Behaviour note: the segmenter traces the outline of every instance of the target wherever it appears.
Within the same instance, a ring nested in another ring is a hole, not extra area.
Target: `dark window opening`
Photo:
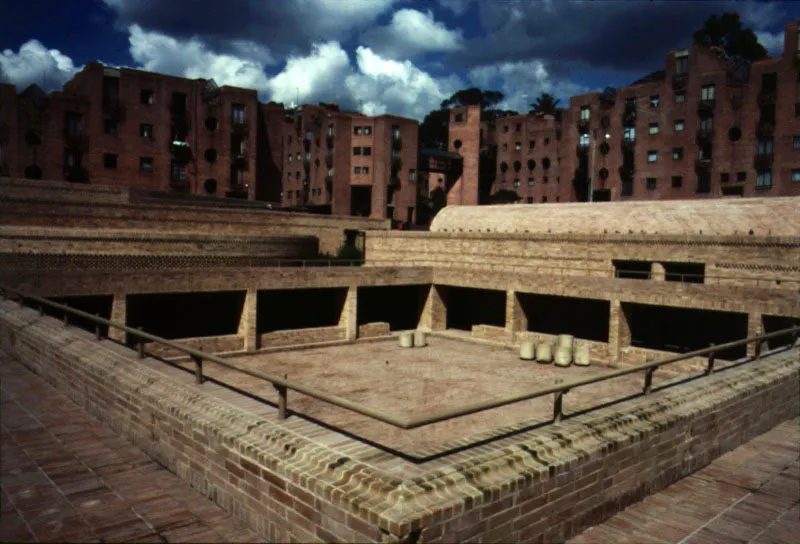
[[[265,290],[258,292],[258,308],[265,308],[257,316],[257,333],[264,333],[273,331],[338,326],[341,317],[347,293],[347,288],[322,288],[314,289]]]
[[[446,286],[448,287],[439,287],[447,310],[447,328],[465,330],[470,331],[474,325],[482,324],[500,327],[505,327],[506,291],[468,288]]]
[[[358,287],[357,314],[357,321],[359,325],[381,322],[388,323],[391,331],[417,329],[428,292],[430,286],[414,285],[400,286]]]
[[[113,296],[109,295],[89,295],[85,296],[55,297],[47,297],[53,302],[65,305],[77,310],[94,315],[107,320],[111,318],[113,300]],[[70,315],[69,320],[70,324],[87,331],[94,333],[96,324],[89,319],[74,315]],[[43,305],[43,309],[45,314],[59,319],[63,318],[64,312]],[[108,335],[108,325],[100,325],[100,329],[101,333],[104,337]]]
[[[602,300],[522,293],[517,293],[519,303],[527,322],[527,331],[553,335],[569,334],[581,339],[600,342],[608,342],[609,334],[609,324],[610,302]]]
[[[687,263],[667,262],[663,264],[665,271],[665,280],[668,281],[688,283],[704,283],[705,268],[705,264],[701,263]]]
[[[616,278],[629,279],[650,279],[651,275],[651,262],[646,261],[624,260],[613,260],[613,265]]]
[[[178,293],[143,295],[127,295],[127,314],[128,326],[136,328],[140,327],[145,331],[167,339],[171,339],[216,336],[237,334],[245,297],[245,291],[232,291],[226,292],[194,293]]]

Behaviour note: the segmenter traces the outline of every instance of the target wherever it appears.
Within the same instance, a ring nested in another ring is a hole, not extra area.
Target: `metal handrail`
[[[352,267],[364,265],[364,259],[325,258],[313,259],[299,259],[283,258],[265,259],[256,255],[211,255],[212,258],[235,258],[249,261],[246,265],[254,268],[279,267],[326,267],[342,266]],[[108,257],[108,255],[86,254],[73,255],[60,253],[39,253],[33,254],[13,253],[4,255],[25,259],[30,257],[34,259],[41,258],[55,258],[59,260],[68,260],[72,257],[101,260]],[[152,255],[110,255],[114,258],[134,260],[138,258],[149,259],[153,257]],[[173,257],[182,259],[205,258],[210,257],[205,255],[167,255],[160,256],[168,259]],[[252,264],[259,261],[261,264]]]
[[[44,305],[64,312],[63,318],[65,326],[69,326],[69,316],[73,315],[94,322],[97,340],[103,340],[101,325],[116,328],[138,338],[138,355],[141,360],[145,357],[145,339],[177,350],[190,356],[195,364],[196,384],[202,384],[205,380],[203,373],[203,361],[209,361],[256,378],[270,382],[279,394],[278,410],[280,420],[288,417],[288,391],[291,390],[402,429],[408,430],[548,395],[554,393],[554,421],[560,421],[563,416],[563,397],[572,389],[605,381],[638,372],[645,372],[643,394],[652,393],[652,379],[655,372],[662,366],[701,356],[707,356],[707,364],[704,376],[714,372],[716,355],[721,351],[755,343],[755,356],[752,360],[760,360],[763,342],[776,337],[791,335],[795,344],[800,333],[800,326],[791,327],[783,330],[709,347],[627,368],[619,369],[603,374],[488,401],[484,401],[422,417],[402,418],[290,380],[271,373],[255,370],[229,360],[150,334],[138,329],[119,324],[92,314],[40,297],[26,294],[16,289],[0,285],[0,298],[7,299],[10,292],[19,297],[17,302],[23,307],[28,300],[38,304],[40,314],[44,313]]]

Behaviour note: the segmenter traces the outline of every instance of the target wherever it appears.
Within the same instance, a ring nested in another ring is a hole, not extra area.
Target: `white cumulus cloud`
[[[209,50],[203,42],[196,38],[185,40],[179,40],[157,32],[149,32],[133,24],[129,29],[130,54],[136,63],[144,70],[163,73],[190,78],[213,78],[218,84],[265,90],[268,82],[264,69],[265,50],[256,46],[251,46],[246,42],[239,42],[244,57],[227,54],[218,54]]]
[[[54,49],[48,49],[38,40],[33,39],[22,44],[17,53],[9,49],[4,50],[0,55],[0,81],[15,84],[20,90],[34,82],[47,91],[58,89],[78,71],[71,58]]]
[[[766,48],[769,54],[773,56],[781,55],[783,53],[784,45],[784,36],[783,32],[776,32],[772,33],[768,32],[756,32],[756,35],[760,44]]]
[[[272,100],[286,104],[294,102],[299,98],[300,103],[308,102],[340,100],[345,97],[342,93],[342,82],[351,72],[350,60],[347,54],[338,42],[332,41],[322,44],[315,44],[310,54],[306,56],[293,56],[288,59],[284,69],[270,80],[266,87]]]
[[[372,28],[363,34],[362,41],[373,50],[382,55],[400,58],[411,58],[420,54],[430,52],[453,52],[459,50],[463,43],[463,37],[460,30],[450,30],[443,23],[435,21],[432,10],[424,13],[413,9],[402,9],[395,12],[388,26]]]

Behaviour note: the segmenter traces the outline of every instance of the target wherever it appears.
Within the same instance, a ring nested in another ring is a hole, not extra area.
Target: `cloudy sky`
[[[394,113],[420,119],[454,91],[471,85],[498,90],[506,94],[505,108],[522,110],[542,92],[549,92],[564,100],[574,94],[623,85],[662,67],[667,50],[687,46],[693,32],[711,13],[738,11],[746,25],[754,30],[771,55],[782,51],[784,23],[800,17],[800,2],[595,0],[37,0],[2,0],[0,23],[0,80],[23,87],[34,82],[51,91],[91,60],[194,78],[213,77],[218,83],[258,89],[261,99],[286,103],[332,101],[368,114]]]

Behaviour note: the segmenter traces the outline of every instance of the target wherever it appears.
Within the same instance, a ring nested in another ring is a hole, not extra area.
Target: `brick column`
[[[651,263],[651,280],[656,281],[665,281],[665,268],[662,263],[656,262]]]
[[[519,332],[527,331],[528,324],[526,316],[519,301],[517,293],[513,290],[509,290],[506,294],[506,309],[505,330],[512,342],[515,340],[516,336]]]
[[[127,326],[127,320],[126,299],[127,295],[123,292],[114,293],[113,297],[110,321]],[[119,329],[110,326],[108,335],[110,339],[117,341],[124,344],[126,340],[126,333]]]
[[[256,289],[247,289],[240,319],[238,330],[238,335],[243,337],[244,343],[244,350],[248,352],[255,352],[258,348],[257,313],[257,297],[258,293]]]
[[[619,364],[621,361],[621,348],[630,345],[631,339],[630,328],[625,314],[622,308],[619,300],[611,300],[610,305],[609,328],[609,340],[608,344],[609,362],[613,364]]]
[[[348,288],[347,293],[338,324],[339,327],[344,327],[346,340],[352,342],[357,339],[357,305],[358,295],[356,286],[352,286]]]
[[[435,285],[431,285],[423,308],[418,328],[431,331],[446,329],[446,308],[443,299],[439,290]]]
[[[748,312],[747,333],[747,338],[764,334],[763,323],[763,318],[761,312]],[[755,342],[747,345],[747,356],[751,357],[755,355]],[[762,347],[762,354],[766,347],[765,343]]]

